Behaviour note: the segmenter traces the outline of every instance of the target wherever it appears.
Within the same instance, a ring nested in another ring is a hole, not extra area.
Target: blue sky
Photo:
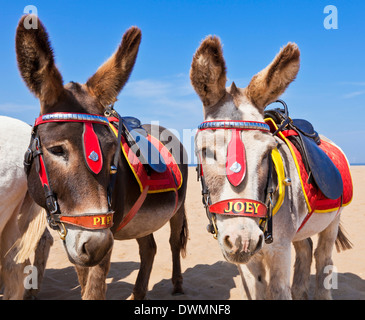
[[[138,117],[144,122],[158,121],[163,126],[176,129],[189,148],[189,139],[183,139],[182,129],[194,129],[203,120],[202,105],[190,84],[189,73],[192,57],[203,38],[210,34],[218,35],[222,41],[227,66],[228,86],[233,80],[239,87],[246,87],[252,76],[269,64],[281,47],[290,41],[297,43],[301,51],[301,68],[297,78],[282,97],[288,103],[291,117],[309,119],[314,125],[316,130],[332,139],[345,151],[351,163],[365,163],[365,129],[363,124],[365,116],[365,1],[354,1],[173,1],[121,1],[7,1],[1,0],[0,11],[1,24],[0,33],[0,115],[7,115],[32,124],[39,111],[38,102],[24,85],[17,70],[14,47],[15,29],[26,5],[33,5],[37,7],[39,17],[47,28],[55,53],[57,65],[66,83],[73,80],[83,84],[114,51],[120,42],[123,34],[128,27],[135,25],[141,28],[143,36],[137,61],[129,82],[121,93],[115,107],[120,114]],[[327,15],[323,12],[326,5],[335,5],[338,12],[338,29],[325,30],[323,22]]]

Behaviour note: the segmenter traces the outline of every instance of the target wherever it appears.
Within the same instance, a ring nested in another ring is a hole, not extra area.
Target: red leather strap
[[[103,159],[101,150],[98,138],[93,128],[93,124],[91,123],[85,122],[84,125],[83,139],[84,157],[88,167],[93,173],[97,174],[101,171],[103,164]]]
[[[259,201],[248,199],[228,199],[216,203],[209,206],[209,211],[212,213],[226,215],[243,216],[254,217],[265,218],[267,213],[267,208],[265,204]]]
[[[42,184],[42,186],[46,185],[49,186],[49,183],[47,173],[44,162],[42,154],[40,154],[39,157],[39,169],[38,173],[40,180]],[[38,151],[38,146],[37,149]]]
[[[102,214],[88,214],[76,216],[76,215],[72,216],[62,215],[60,217],[60,222],[77,226],[83,227],[83,228],[92,230],[95,229],[106,229],[112,227],[113,223],[113,216],[114,212],[108,212],[110,213]]]
[[[119,225],[116,231],[117,232],[127,225],[136,214],[139,210],[143,204],[147,196],[147,195],[149,187],[147,184],[147,186],[140,195],[136,202],[135,203],[127,214],[123,219]]]
[[[147,185],[147,186],[143,191],[135,203],[127,214],[123,219],[119,225],[116,231],[117,232],[119,231],[127,225],[137,213],[143,204],[146,198],[148,193],[149,185]],[[176,188],[175,191],[175,205],[174,210],[171,216],[173,216],[176,212],[178,201],[178,192]]]
[[[234,186],[238,186],[243,180],[245,176],[246,170],[246,165],[245,148],[243,143],[240,137],[240,130],[232,130],[232,136],[231,140],[228,145],[227,151],[226,172],[227,177],[230,183]]]
[[[286,130],[282,131],[282,133],[285,137],[294,136],[298,136],[298,133],[294,130]]]

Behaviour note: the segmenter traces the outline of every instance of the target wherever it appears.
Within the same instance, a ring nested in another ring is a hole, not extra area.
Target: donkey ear
[[[277,99],[285,91],[288,86],[296,77],[299,70],[300,62],[300,51],[295,43],[288,43],[277,55],[271,63],[264,69],[253,77],[247,88],[247,95],[258,109],[263,112],[266,106]]]
[[[204,106],[211,106],[215,104],[223,97],[226,92],[226,65],[223,56],[223,52],[221,43],[218,37],[212,36],[208,36],[201,44],[193,57],[190,73],[190,77],[192,85],[202,101]]]
[[[33,93],[38,97],[41,102],[41,112],[44,113],[45,106],[51,106],[55,104],[63,91],[63,82],[62,77],[55,65],[53,51],[50,44],[46,30],[36,16],[32,16],[31,19],[37,19],[37,28],[35,29],[25,27],[24,20],[29,16],[23,16],[19,22],[16,33],[16,52],[18,65],[21,75],[29,89]]]
[[[105,106],[112,104],[116,101],[119,93],[129,78],[135,63],[142,35],[140,29],[136,27],[132,27],[126,31],[124,35],[121,43],[117,50],[96,72],[93,76],[89,78],[86,84],[93,95],[97,97],[102,105]]]

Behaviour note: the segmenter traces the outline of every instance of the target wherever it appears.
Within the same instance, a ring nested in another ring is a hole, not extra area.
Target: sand
[[[233,300],[240,299],[241,284],[236,266],[230,264],[224,260],[217,242],[206,230],[207,220],[201,201],[200,183],[196,181],[195,168],[191,167],[189,171],[189,178],[186,205],[190,233],[186,258],[182,260],[182,266],[185,295],[171,296],[172,285],[171,280],[171,255],[168,240],[170,229],[168,224],[154,234],[157,245],[157,252],[149,284],[148,299],[153,300],[194,300],[198,299],[215,300]],[[352,203],[342,212],[342,221],[349,237],[354,245],[353,249],[339,253],[334,250],[333,260],[338,273],[338,289],[333,290],[333,299],[365,299],[365,239],[363,233],[365,229],[365,197],[362,193],[365,188],[365,166],[351,166],[354,185],[354,197]],[[50,299],[81,299],[80,288],[73,265],[69,261],[57,235],[53,233],[55,242],[51,250],[43,283],[38,298],[43,300]],[[128,241],[116,241],[113,250],[111,268],[107,278],[107,299],[114,300],[122,300],[127,298],[132,291],[139,267],[139,259],[137,242],[133,239]],[[311,276],[310,298],[314,295],[315,269],[313,262]]]

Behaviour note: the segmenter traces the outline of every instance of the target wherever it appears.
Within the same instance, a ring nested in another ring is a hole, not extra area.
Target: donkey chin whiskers
[[[225,252],[224,251],[223,255],[227,262],[237,264],[244,264],[248,262],[252,256],[254,254],[251,252],[242,252],[238,254],[232,254]]]

